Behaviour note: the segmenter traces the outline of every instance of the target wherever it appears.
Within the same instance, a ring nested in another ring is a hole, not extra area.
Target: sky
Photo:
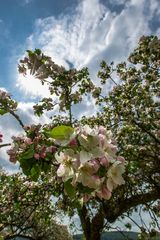
[[[136,46],[141,35],[160,35],[160,0],[57,0],[0,0],[0,87],[5,89],[19,102],[18,113],[25,124],[36,123],[40,122],[45,123],[49,121],[49,117],[45,115],[40,118],[33,116],[32,111],[33,104],[41,97],[47,97],[49,93],[46,87],[42,88],[38,80],[30,76],[26,78],[18,74],[17,67],[19,60],[23,58],[27,49],[31,49],[40,48],[46,54],[52,57],[55,62],[67,68],[74,67],[79,69],[85,66],[89,68],[90,74],[93,80],[97,82],[96,76],[101,60],[118,62],[126,60],[128,55]],[[8,115],[0,116],[0,130],[4,135],[4,142],[10,142],[10,136],[20,134],[22,130],[13,117]],[[1,148],[0,153],[0,166],[5,167],[8,171],[13,172],[17,170],[18,166],[9,163],[5,150]],[[92,103],[86,100],[85,104],[80,109],[75,109],[75,113],[78,114],[90,115],[95,113],[95,108]]]
[[[136,46],[139,39],[142,35],[148,35],[153,34],[160,35],[160,0],[58,0],[0,0],[0,88],[4,88],[11,94],[13,98],[19,102],[18,113],[25,124],[36,123],[40,122],[44,123],[49,121],[48,116],[45,115],[39,119],[32,115],[32,106],[40,98],[50,96],[46,86],[41,86],[40,82],[32,76],[24,77],[18,74],[17,67],[19,60],[23,58],[27,49],[31,49],[40,48],[46,54],[52,57],[54,62],[67,68],[74,67],[79,69],[85,66],[89,68],[91,78],[98,83],[96,76],[101,60],[118,62],[126,60],[128,55]],[[9,142],[11,136],[20,132],[21,130],[15,120],[10,115],[5,115],[0,118],[0,129],[4,134],[4,141]],[[75,115],[92,115],[97,110],[93,103],[86,99],[85,103],[75,109]],[[18,168],[9,162],[4,150],[1,149],[0,164],[10,171],[14,171]]]

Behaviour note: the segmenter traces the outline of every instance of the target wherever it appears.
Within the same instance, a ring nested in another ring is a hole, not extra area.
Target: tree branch
[[[13,116],[14,116],[14,118],[18,121],[22,128],[24,128],[24,125],[20,118],[14,111],[10,110],[9,109],[9,113]]]
[[[87,239],[90,239],[89,238],[91,234],[91,224],[87,209],[85,205],[84,204],[81,210],[78,210],[78,215],[79,215],[82,227],[82,228]],[[88,238],[87,237],[88,235]]]
[[[150,202],[155,200],[160,199],[160,191],[157,189],[147,193],[137,194],[126,199],[118,199],[117,204],[114,199],[114,205],[116,205],[115,209],[113,206],[113,202],[111,201],[103,204],[103,207],[106,219],[111,223],[113,222],[120,216],[124,213],[125,213],[132,208],[133,208],[141,204],[146,204],[146,202]]]
[[[8,146],[11,146],[11,143],[5,143],[7,144],[2,144],[1,143],[0,148]]]

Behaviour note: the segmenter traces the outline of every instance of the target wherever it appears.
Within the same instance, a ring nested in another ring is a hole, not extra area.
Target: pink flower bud
[[[40,157],[43,158],[47,157],[46,156],[46,152],[42,152],[41,154],[40,152]]]
[[[106,130],[103,126],[99,126],[99,127],[98,131],[99,129],[99,134],[105,135],[106,134]]]
[[[9,160],[11,160],[9,161],[15,164],[17,161],[14,155],[13,158],[11,155]]]
[[[110,161],[106,158],[108,157],[102,156],[104,157],[99,158],[100,164],[103,166],[108,166],[109,162]]]
[[[94,159],[92,161],[91,159],[92,169],[95,171],[93,172],[97,172],[100,166],[100,162],[99,164],[98,160]]]
[[[115,153],[116,153],[118,149],[117,150],[117,146],[109,143],[106,145]]]
[[[72,139],[69,143],[70,146],[72,147],[77,146],[77,140],[76,139]]]
[[[58,149],[54,146],[51,146],[47,148],[46,151],[52,153],[53,153]]]
[[[100,199],[105,198],[103,199],[109,200],[111,196],[111,191],[109,191],[107,187],[103,185],[101,190],[97,192],[96,193],[96,194]]]
[[[101,146],[103,148],[105,144],[105,136],[101,134],[98,135],[99,141],[100,148]]]
[[[124,157],[120,156],[119,157],[118,155],[117,160],[123,163],[125,162],[125,161]]]
[[[34,158],[38,160],[40,157],[40,155],[36,153],[34,154]]]
[[[28,144],[28,145],[32,144],[32,140],[30,138],[26,138],[24,141],[24,143]]]

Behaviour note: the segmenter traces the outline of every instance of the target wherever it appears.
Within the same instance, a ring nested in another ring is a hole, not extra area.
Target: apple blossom
[[[96,194],[100,199],[104,199],[109,200],[111,198],[112,192],[104,185],[102,185],[101,189],[97,191],[96,190]]]
[[[65,181],[73,177],[74,175],[74,162],[78,161],[77,160],[75,157],[75,156],[74,152],[70,149],[64,152],[60,152],[60,154],[56,153],[55,156],[56,159],[58,163],[60,163],[59,167],[57,171],[57,175],[60,177],[62,177],[64,181]]]
[[[125,169],[125,165],[122,163],[118,161],[116,161],[109,169],[107,173],[108,178],[107,181],[107,186],[110,191],[114,190],[112,189],[114,188],[118,185],[124,184],[125,183],[123,178],[122,175],[124,173]]]
[[[24,158],[33,164],[30,168],[31,174],[34,174],[34,165],[35,164],[37,170],[37,164],[39,164],[51,162],[56,168],[57,177],[64,183],[71,179],[71,184],[82,196],[86,193],[79,186],[80,183],[84,188],[87,187],[90,189],[90,197],[98,196],[107,200],[115,187],[124,183],[122,175],[124,172],[124,167],[125,163],[123,157],[117,155],[117,147],[113,141],[111,133],[101,126],[96,126],[92,128],[87,125],[73,128],[64,125],[62,126],[58,126],[52,129],[46,131],[50,138],[46,138],[45,131],[43,134],[43,127],[39,126],[38,128],[34,126],[29,126],[25,127],[27,136],[23,136],[13,137],[13,143],[12,147],[8,152],[11,161],[13,162],[20,161],[22,168],[24,163],[23,157]],[[45,129],[48,128],[46,124]]]

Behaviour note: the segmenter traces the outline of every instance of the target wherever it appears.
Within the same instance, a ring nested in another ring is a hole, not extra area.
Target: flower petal
[[[80,150],[80,162],[83,164],[90,160],[91,160],[92,156],[92,154],[86,151],[82,150],[81,152]]]

